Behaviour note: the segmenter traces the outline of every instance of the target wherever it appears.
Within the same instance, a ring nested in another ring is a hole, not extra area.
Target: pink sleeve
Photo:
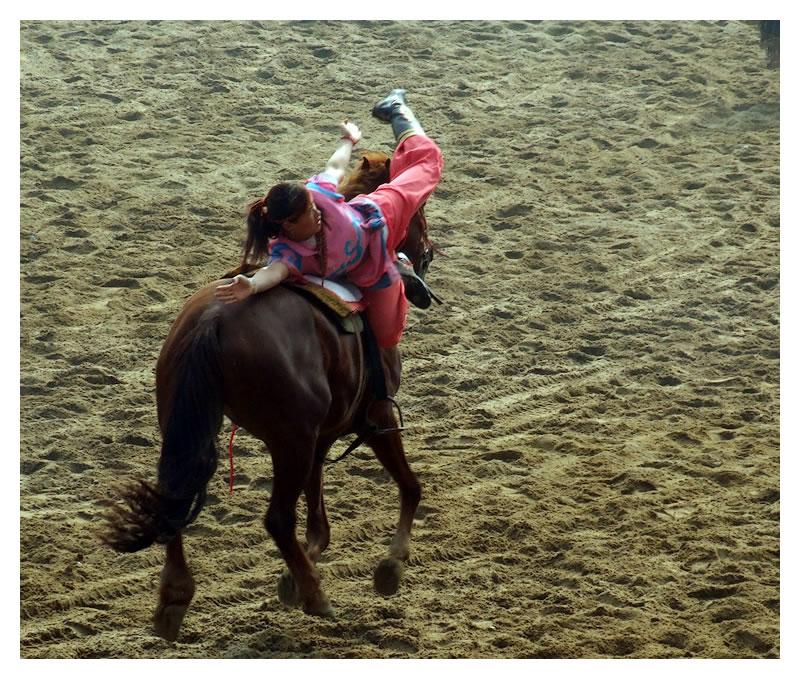
[[[286,265],[290,273],[290,277],[298,278],[302,278],[302,271],[303,255],[295,250],[286,242],[281,239],[277,239],[271,243],[268,261],[268,265],[275,261],[281,261]]]
[[[337,203],[344,203],[344,196],[338,192],[338,187],[335,178],[331,175],[324,172],[312,177],[306,181],[307,188],[315,194],[314,201],[320,207],[326,204]]]
[[[313,176],[306,181],[307,185],[312,183],[338,194],[338,183],[334,175],[326,172],[322,172]]]

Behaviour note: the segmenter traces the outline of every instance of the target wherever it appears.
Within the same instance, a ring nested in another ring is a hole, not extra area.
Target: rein
[[[390,395],[381,400],[389,400],[395,407],[399,415],[400,423],[399,427],[379,429],[374,423],[369,423],[370,430],[367,434],[358,436],[339,457],[325,462],[329,465],[334,464],[342,460],[372,436],[385,434],[399,432],[404,430],[404,425],[402,413],[398,403]]]
[[[422,231],[423,243],[427,250],[432,250],[443,257],[447,257],[447,254],[440,250],[431,240],[428,233],[428,222],[421,207],[415,214],[418,216],[422,225]],[[401,250],[405,245],[408,239],[408,235],[407,233],[404,240],[397,245],[397,250]]]
[[[423,230],[423,235],[424,243],[427,248],[431,249],[438,254],[443,257],[447,257],[447,255],[438,248],[430,239],[428,232],[428,227],[427,220],[422,210],[419,210],[417,214],[419,215],[422,224]]]

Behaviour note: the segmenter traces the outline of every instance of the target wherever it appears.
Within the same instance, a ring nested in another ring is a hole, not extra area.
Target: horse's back
[[[327,315],[297,293],[280,286],[233,304],[223,305],[213,295],[217,282],[197,291],[187,302],[171,331],[161,357],[173,355],[191,334],[198,332],[200,324],[213,324],[219,346],[222,374],[222,387],[226,414],[235,422],[261,438],[279,435],[281,429],[296,426],[298,418],[321,430],[340,419],[345,404],[350,405],[358,394],[363,372],[359,341],[355,335],[342,334]]]
[[[222,350],[229,365],[229,374],[233,383],[249,383],[256,374],[258,380],[268,382],[272,388],[281,385],[290,390],[293,385],[303,387],[324,372],[319,336],[317,331],[318,321],[310,304],[296,294],[282,287],[277,287],[266,292],[251,296],[244,301],[228,305],[219,305],[219,336]]]

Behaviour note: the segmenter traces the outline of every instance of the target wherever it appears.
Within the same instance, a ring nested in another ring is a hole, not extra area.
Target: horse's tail
[[[196,518],[205,503],[206,487],[216,468],[218,460],[216,440],[223,419],[222,368],[218,336],[219,316],[213,305],[203,313],[193,328],[179,339],[174,350],[161,355],[162,369],[170,371],[174,387],[171,403],[162,422],[163,438],[156,486],[140,480],[119,489],[123,505],[113,504],[107,517],[108,529],[101,539],[119,552],[133,552],[146,548],[155,542],[167,543]]]

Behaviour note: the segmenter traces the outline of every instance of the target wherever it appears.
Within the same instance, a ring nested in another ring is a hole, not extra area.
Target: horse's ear
[[[370,165],[369,161],[367,157],[363,157],[362,160],[360,168],[361,170],[365,170],[369,169]]]

